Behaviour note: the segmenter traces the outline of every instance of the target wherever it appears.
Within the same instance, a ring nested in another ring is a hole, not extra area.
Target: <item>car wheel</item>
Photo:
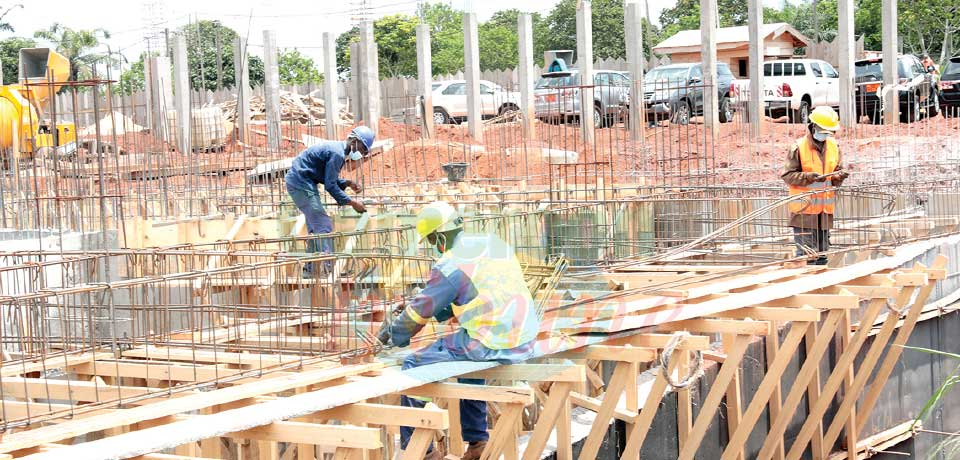
[[[445,110],[442,108],[435,107],[433,115],[434,123],[437,124],[447,124],[451,122],[451,119]]]
[[[809,102],[802,100],[798,109],[794,112],[793,117],[793,123],[807,124],[809,119],[810,109]]]
[[[928,117],[935,117],[939,114],[940,108],[939,93],[935,90],[933,90],[931,99],[932,101],[928,108]]]
[[[728,123],[733,121],[733,113],[729,97],[724,97],[721,101],[720,105],[719,120],[722,123]]]
[[[504,104],[499,108],[498,112],[498,116],[502,116],[510,112],[519,111],[518,107],[512,104]]]
[[[908,98],[907,103],[908,105],[906,110],[901,117],[903,122],[913,122],[918,121],[921,117],[921,110],[919,101],[919,97],[917,94],[913,94]]]
[[[882,124],[882,120],[883,114],[881,110],[877,109],[876,109],[872,112],[871,112],[869,117],[872,124],[876,124],[877,125]]]
[[[674,114],[672,122],[676,124],[685,125],[689,124],[690,120],[690,108],[689,104],[686,100],[682,100],[677,104],[677,108]]]

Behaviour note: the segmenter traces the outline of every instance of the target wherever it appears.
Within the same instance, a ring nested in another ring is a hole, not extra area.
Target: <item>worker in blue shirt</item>
[[[304,215],[308,233],[313,234],[325,234],[333,231],[333,222],[325,211],[320,195],[318,184],[323,184],[324,189],[340,206],[349,205],[358,213],[366,213],[365,205],[345,194],[345,189],[350,188],[356,193],[362,192],[361,186],[354,181],[341,179],[339,175],[346,162],[351,162],[349,169],[355,169],[373,146],[375,135],[368,127],[358,126],[351,131],[345,142],[327,141],[308,147],[297,155],[285,177],[286,187],[294,203]],[[308,252],[318,252],[329,253],[333,251],[332,242],[329,238],[323,238],[318,245],[318,239],[312,239],[308,244]],[[312,276],[313,266],[307,263],[304,267],[304,276]]]
[[[426,240],[443,255],[431,270],[425,288],[409,301],[398,317],[381,329],[377,338],[384,344],[408,346],[411,338],[420,331],[430,318],[442,322],[456,317],[460,326],[455,332],[437,340],[430,346],[412,353],[404,359],[402,369],[408,369],[440,362],[457,361],[496,361],[507,364],[523,361],[532,357],[539,327],[535,306],[518,260],[509,245],[495,235],[463,233],[463,219],[449,203],[436,202],[427,206],[418,214],[416,228],[421,241]],[[479,459],[488,441],[486,403],[482,401],[460,400],[460,414],[463,440],[470,443],[462,460]],[[424,407],[424,400],[404,396],[401,400],[402,405],[409,407]],[[413,430],[409,427],[401,427],[401,448],[406,448]],[[425,458],[430,460],[444,458],[439,449],[431,449]],[[460,379],[460,383],[483,384],[480,379]]]

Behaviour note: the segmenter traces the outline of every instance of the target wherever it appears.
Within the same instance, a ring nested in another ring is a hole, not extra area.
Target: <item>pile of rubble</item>
[[[326,107],[323,99],[307,95],[301,95],[285,91],[280,91],[281,121],[297,121],[304,124],[325,126]],[[266,120],[265,104],[263,96],[251,96],[250,101],[250,119],[256,121]],[[237,104],[235,98],[219,105],[228,121],[235,122],[237,115]],[[338,119],[339,124],[348,126],[354,124],[353,116],[344,107],[340,107]]]

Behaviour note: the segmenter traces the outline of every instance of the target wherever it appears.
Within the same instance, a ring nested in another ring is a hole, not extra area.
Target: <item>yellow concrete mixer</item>
[[[25,48],[20,50],[19,83],[0,87],[0,148],[5,152],[17,143],[19,149],[13,153],[18,158],[31,158],[37,153],[71,144],[76,141],[76,131],[73,123],[56,123],[44,117],[43,108],[69,78],[70,68],[69,61],[62,55],[47,48]]]

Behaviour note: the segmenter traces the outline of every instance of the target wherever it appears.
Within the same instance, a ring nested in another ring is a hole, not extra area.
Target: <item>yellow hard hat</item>
[[[463,227],[463,219],[452,205],[446,202],[438,201],[430,204],[423,208],[417,215],[416,228],[419,238],[420,243],[429,235],[435,232],[444,232]]]
[[[839,117],[833,108],[826,106],[821,106],[814,109],[809,116],[809,121],[824,130],[829,131],[836,131],[839,127]]]

